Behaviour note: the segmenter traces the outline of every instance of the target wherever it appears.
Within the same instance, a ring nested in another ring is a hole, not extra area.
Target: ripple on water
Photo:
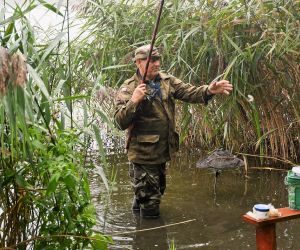
[[[109,249],[129,249],[140,250],[155,249],[164,250],[169,249],[170,242],[174,241],[176,249],[255,249],[255,229],[243,222],[241,215],[247,212],[258,202],[271,203],[276,207],[287,206],[287,193],[284,183],[285,174],[277,172],[248,170],[249,179],[244,178],[244,174],[236,171],[225,171],[218,177],[214,186],[215,176],[208,171],[195,168],[195,164],[199,157],[199,152],[192,153],[188,151],[181,151],[180,155],[168,166],[167,175],[167,188],[161,204],[161,219],[156,221],[143,221],[138,217],[134,216],[131,211],[131,204],[133,195],[128,174],[128,165],[126,157],[120,156],[116,158],[112,156],[110,160],[118,167],[118,171],[115,182],[117,188],[113,189],[109,198],[106,202],[103,195],[108,192],[100,184],[99,179],[92,181],[91,191],[97,211],[97,229],[108,234],[119,233],[114,239],[116,244]],[[285,246],[292,246],[296,249],[300,249],[299,232],[300,228],[299,223],[280,223],[277,228],[278,244],[278,249],[286,249]],[[167,225],[195,218],[196,222],[172,226]],[[126,234],[124,232],[148,229],[148,231]],[[157,228],[152,230],[148,228]]]

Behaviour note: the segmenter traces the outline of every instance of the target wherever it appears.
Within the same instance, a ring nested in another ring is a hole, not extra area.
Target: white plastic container
[[[270,211],[269,205],[263,204],[255,204],[253,208],[253,212],[254,216],[258,219],[265,219],[269,218],[269,209]]]
[[[300,166],[294,166],[292,169],[292,171],[294,174],[295,175],[299,177],[300,177]]]

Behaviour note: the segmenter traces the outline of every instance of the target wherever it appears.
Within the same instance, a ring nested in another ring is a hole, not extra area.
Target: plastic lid
[[[296,166],[292,168],[292,172],[298,176],[300,176],[300,166]]]
[[[256,211],[266,212],[269,211],[269,205],[263,204],[256,204],[254,207]]]

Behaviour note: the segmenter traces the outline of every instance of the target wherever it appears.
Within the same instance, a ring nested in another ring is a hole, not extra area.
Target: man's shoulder
[[[170,74],[166,72],[162,71],[160,71],[159,74],[161,78],[161,79],[165,80],[168,79],[173,78],[175,77]]]
[[[119,87],[119,91],[118,93],[122,95],[127,95],[131,93],[132,93],[136,86],[137,85],[136,81],[136,77],[134,74],[132,77],[124,81],[122,85]]]
[[[135,75],[132,76],[132,77],[124,81],[123,85],[130,85],[135,83]]]
[[[136,81],[136,77],[134,74],[133,76],[125,80],[121,86],[120,85],[120,89],[121,91],[126,89],[126,92],[130,91],[134,91],[133,90],[136,86],[137,85]]]
[[[181,81],[181,80],[171,74],[170,74],[166,72],[161,71],[160,74],[161,79],[164,80],[169,80],[170,85],[171,84],[176,83],[180,83]]]

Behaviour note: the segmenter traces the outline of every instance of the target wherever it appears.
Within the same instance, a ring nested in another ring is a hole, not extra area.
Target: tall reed
[[[86,100],[90,98],[71,91],[70,56],[65,51],[69,48],[64,38],[66,27],[64,26],[62,32],[57,33],[54,39],[40,41],[39,34],[34,30],[27,15],[38,6],[43,6],[58,15],[64,15],[55,6],[41,0],[33,1],[23,1],[21,6],[16,5],[11,16],[6,16],[4,20],[0,20],[0,35],[1,39],[0,56],[0,193],[0,223],[1,227],[0,242],[0,248],[21,249],[31,248],[38,249],[84,249],[88,247],[95,249],[107,249],[108,244],[112,243],[112,238],[91,231],[96,222],[96,214],[91,199],[87,170],[88,166],[93,167],[93,164],[87,162],[86,157],[91,138],[97,139],[98,143],[102,145],[102,141],[98,131],[94,130],[95,122],[94,118],[88,116]],[[82,125],[72,119],[72,102],[80,100],[85,108],[85,115]],[[107,181],[104,173],[101,178]],[[104,152],[100,155],[105,159]]]
[[[208,108],[187,105],[179,106],[181,115],[178,121],[178,128],[181,132],[181,140],[198,144],[206,148],[225,147],[241,152],[249,152],[261,155],[271,155],[294,160],[300,155],[299,109],[300,95],[299,53],[300,49],[299,34],[299,2],[290,0],[266,1],[243,1],[239,0],[229,1],[184,1],[172,0],[166,2],[156,43],[163,53],[163,65],[164,69],[187,82],[191,82],[197,85],[224,78],[230,80],[234,86],[234,91],[230,97],[216,97]],[[157,10],[157,1],[114,1],[94,0],[82,5],[80,16],[85,23],[84,30],[89,34],[74,46],[85,48],[79,52],[84,74],[89,74],[89,81],[98,81],[104,85],[116,88],[135,71],[131,59],[132,53],[137,46],[149,43]]]

